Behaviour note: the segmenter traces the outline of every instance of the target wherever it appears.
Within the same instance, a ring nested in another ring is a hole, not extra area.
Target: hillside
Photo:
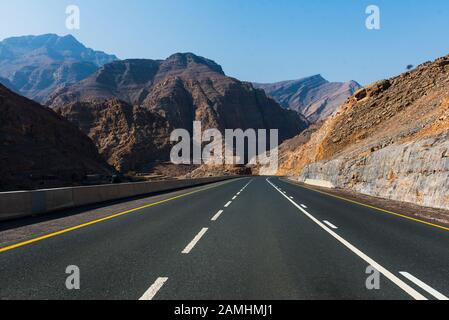
[[[113,171],[100,157],[92,141],[69,122],[56,114],[51,110],[12,92],[0,84],[0,191],[63,186],[81,183],[88,174],[110,175]]]
[[[435,61],[422,64],[413,70],[391,79],[379,81],[355,93],[339,110],[337,114],[325,122],[322,127],[307,136],[303,134],[303,142],[293,147],[289,147],[292,141],[286,142],[283,148],[286,152],[282,155],[280,174],[301,176],[301,180],[316,179],[331,181],[335,186],[356,191],[361,193],[441,208],[449,208],[449,200],[447,194],[449,180],[449,55]]]

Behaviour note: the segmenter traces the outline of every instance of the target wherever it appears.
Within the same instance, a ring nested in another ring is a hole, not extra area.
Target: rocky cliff
[[[0,191],[21,190],[35,188],[55,187],[81,183],[86,175],[91,174],[109,175],[113,171],[99,155],[92,141],[72,124],[49,109],[14,93],[0,84]]]
[[[118,61],[105,65],[90,77],[76,84],[58,91],[48,101],[48,105],[75,124],[91,137],[107,160],[119,170],[125,172],[146,170],[156,161],[168,161],[171,145],[169,141],[170,133],[175,129],[183,128],[192,131],[193,121],[201,121],[203,129],[216,128],[222,131],[226,129],[278,129],[281,141],[295,136],[308,126],[308,122],[298,113],[281,108],[275,101],[267,97],[262,90],[254,89],[252,85],[226,76],[220,66],[211,60],[188,53],[174,55],[165,60],[130,60]]]
[[[255,87],[262,89],[271,97],[272,97],[284,107],[298,112],[306,116],[310,122],[318,122],[326,119],[334,113],[340,105],[344,103],[346,99],[355,93],[361,87],[356,81],[350,81],[345,83],[335,82],[330,82],[326,80],[320,75],[313,76],[298,80],[286,81],[269,84],[255,84]]]
[[[325,122],[322,127],[308,135],[302,134],[303,142],[293,147],[288,146],[294,142],[289,140],[283,147],[285,151],[282,157],[280,174],[299,175],[303,181],[307,179],[318,179],[331,181],[337,187],[349,189],[366,194],[435,207],[449,209],[449,157],[448,153],[449,121],[449,55],[435,61],[422,64],[415,69],[392,79],[380,81],[356,92],[339,110],[337,114]]]
[[[52,92],[60,88],[77,82],[86,78],[91,75],[102,65],[118,59],[114,56],[87,48],[70,35],[62,37],[51,34],[36,36],[28,36],[8,38],[0,42],[0,77],[7,79],[8,83],[4,82],[3,84],[29,98],[39,102],[44,102]]]

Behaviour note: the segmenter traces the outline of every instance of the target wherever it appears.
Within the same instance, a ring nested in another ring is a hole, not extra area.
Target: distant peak
[[[87,47],[70,34],[61,36],[49,32],[49,34],[14,37],[5,39],[0,45],[5,48],[5,52],[8,52],[8,59],[13,60],[25,59],[28,57],[36,62],[39,56],[43,57],[42,61],[47,61],[49,57],[54,61],[66,61],[70,60],[81,61],[88,61],[100,66],[118,59],[116,56],[107,54],[102,51],[96,51]]]
[[[352,80],[351,80],[347,82],[350,86],[351,85],[362,87],[363,86],[356,81]]]
[[[310,77],[308,78],[321,79],[319,80],[324,80],[328,81],[320,74],[315,74],[317,75],[313,75]]]
[[[194,54],[189,52],[185,53],[176,53],[172,55],[166,59],[166,63],[174,63],[181,66],[186,67],[192,66],[190,64],[195,64],[204,65],[208,67],[212,70],[216,72],[220,73],[224,75],[224,73],[221,66],[214,61]]]

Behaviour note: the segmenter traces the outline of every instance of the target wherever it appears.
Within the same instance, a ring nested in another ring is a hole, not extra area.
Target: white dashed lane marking
[[[157,294],[163,286],[168,280],[168,278],[162,277],[160,278],[158,278],[155,282],[143,295],[139,300],[145,301],[152,300]]]
[[[196,236],[187,246],[182,252],[184,254],[189,254],[196,245],[206,233],[208,230],[208,228],[203,228]]]
[[[214,221],[217,221],[221,215],[221,214],[225,211],[222,210],[218,211],[218,213],[210,220]]]

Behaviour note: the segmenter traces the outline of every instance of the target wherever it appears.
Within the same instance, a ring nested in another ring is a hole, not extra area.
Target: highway
[[[17,242],[0,247],[0,299],[39,299],[214,300],[320,300],[324,299],[401,300],[445,300],[449,295],[449,231],[344,200],[311,190],[279,178],[254,177],[238,179],[131,201],[120,205],[121,212],[112,204],[99,208],[102,216],[89,219],[92,213],[88,211],[78,214],[69,226],[46,233],[27,234],[19,227],[1,229],[0,240],[5,232],[19,234]],[[67,290],[66,283],[68,266],[77,266],[80,272],[80,290]]]

